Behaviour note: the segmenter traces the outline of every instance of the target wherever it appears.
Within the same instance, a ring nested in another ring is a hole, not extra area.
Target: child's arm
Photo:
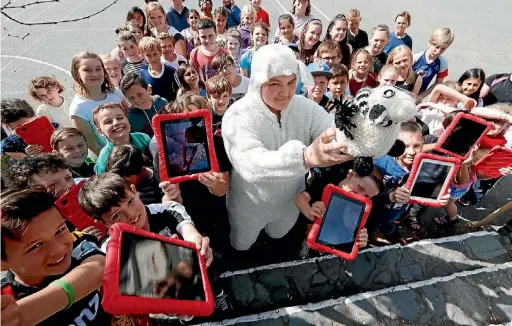
[[[445,96],[463,103],[466,109],[470,110],[476,106],[476,102],[472,99],[466,96],[447,86],[443,85],[436,85],[430,95],[429,101],[436,103],[441,95]]]
[[[200,250],[200,254],[205,257],[207,268],[213,260],[213,254],[212,250],[209,245],[210,240],[208,237],[204,237],[200,234],[192,223],[187,223],[182,225],[182,226],[178,231],[182,236],[184,240],[195,243],[198,250]]]
[[[180,189],[179,184],[173,184],[168,181],[162,181],[164,182],[160,182],[159,186],[164,194],[162,198],[162,202],[174,201],[183,204],[183,200],[182,198]]]
[[[311,199],[310,194],[305,191],[296,195],[294,199],[296,205],[300,212],[309,219],[309,213],[311,209],[311,205],[310,207],[309,202]]]
[[[417,96],[418,95],[422,85],[423,80],[422,76],[418,75],[416,79],[416,81],[413,88],[412,93]]]
[[[491,107],[476,107],[471,110],[471,113],[477,116],[481,117],[485,119],[498,120],[505,120],[512,124],[512,115],[506,113],[495,109]]]
[[[201,175],[198,180],[200,182],[208,188],[212,194],[218,197],[222,197],[228,192],[229,186],[230,181],[229,172],[212,172],[210,173],[205,173]]]
[[[184,41],[185,40],[178,40],[175,45],[175,52],[185,57],[187,56],[187,50],[186,45]]]
[[[20,310],[20,325],[35,325],[64,309],[69,305],[68,296],[61,287],[51,284],[38,292],[21,299],[16,302]],[[68,283],[73,289],[75,293],[75,302],[83,298],[93,291],[102,287],[102,280],[105,262],[105,256],[97,254],[89,257],[63,277],[60,279]]]
[[[100,151],[101,151],[102,147],[98,142],[97,138],[89,122],[83,119],[76,116],[72,116],[71,119],[74,127],[81,131],[84,135],[87,141],[88,148],[97,155],[99,155]]]

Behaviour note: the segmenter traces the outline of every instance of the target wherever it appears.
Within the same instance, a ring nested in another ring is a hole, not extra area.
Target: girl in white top
[[[307,22],[315,17],[311,13],[311,5],[310,0],[294,0],[293,3],[292,8],[290,12],[294,20],[294,34],[299,37],[300,37],[303,28]],[[276,28],[275,38],[279,37],[281,32],[279,28]]]
[[[100,58],[97,54],[90,52],[80,52],[73,57],[71,68],[71,74],[76,84],[75,91],[75,96],[70,105],[70,116],[73,126],[81,131],[84,135],[87,141],[89,149],[95,154],[98,155],[103,146],[106,144],[106,139],[100,135],[93,121],[93,110],[100,105],[106,103],[120,103],[126,111],[128,109],[128,105],[121,92],[117,89],[115,89]]]
[[[157,2],[149,2],[146,7],[146,16],[148,20],[147,25],[147,29],[156,37],[158,33],[166,32],[173,36],[175,40],[175,52],[185,57],[187,56],[187,50],[185,42],[183,37],[178,30],[173,27],[168,25],[166,21],[166,14],[162,6]]]
[[[62,96],[61,95],[65,88],[57,81],[55,77],[42,76],[31,80],[29,88],[30,95],[37,101],[42,103],[36,110],[36,116],[47,116],[51,121],[59,124],[59,127],[73,127],[72,122],[69,116],[70,101]]]

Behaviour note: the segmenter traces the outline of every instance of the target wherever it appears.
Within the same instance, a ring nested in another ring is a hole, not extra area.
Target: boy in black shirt
[[[105,261],[104,257],[97,245],[95,238],[79,232],[70,233],[61,214],[54,206],[55,197],[42,188],[12,191],[2,196],[1,204],[2,218],[1,224],[2,234],[1,266],[3,271],[7,271],[6,277],[2,279],[2,324],[17,323],[21,325],[114,325],[112,316],[103,311],[101,304],[102,296],[100,291]]]
[[[363,30],[359,28],[361,20],[360,11],[357,9],[351,9],[348,13],[347,18],[349,29],[347,33],[347,42],[352,48],[352,53],[361,48],[363,48],[369,45],[368,34]]]

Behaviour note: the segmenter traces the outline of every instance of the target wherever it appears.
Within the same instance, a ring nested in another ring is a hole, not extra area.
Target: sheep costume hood
[[[304,176],[309,172],[304,165],[304,150],[308,146],[327,129],[334,126],[334,116],[327,113],[324,108],[304,96],[294,95],[286,109],[282,111],[280,119],[272,112],[262,99],[261,93],[262,85],[271,78],[286,75],[295,75],[307,84],[311,84],[313,79],[306,66],[297,60],[293,51],[284,45],[274,44],[264,46],[254,53],[251,69],[252,70],[249,89],[245,96],[231,105],[224,115],[222,123],[222,134],[226,151],[232,166],[230,177],[230,187],[226,200],[231,230],[230,241],[237,250],[247,250],[256,240],[261,230],[265,229],[267,234],[274,238],[281,238],[293,227],[299,215],[299,211],[294,202],[294,197],[305,188]]]

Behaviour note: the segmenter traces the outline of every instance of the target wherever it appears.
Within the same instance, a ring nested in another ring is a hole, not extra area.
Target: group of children
[[[455,81],[448,81],[448,62],[442,55],[454,40],[454,32],[448,28],[439,28],[431,34],[425,51],[412,54],[412,39],[407,30],[411,23],[411,15],[405,11],[396,14],[394,32],[385,24],[377,25],[368,33],[359,28],[361,14],[356,8],[335,16],[324,31],[322,21],[311,16],[311,0],[294,0],[290,13],[279,16],[274,37],[270,40],[270,22],[261,0],[253,0],[241,9],[231,0],[222,0],[222,6],[213,9],[212,0],[199,0],[200,12],[183,6],[183,0],[173,0],[167,13],[158,1],[146,1],[145,10],[135,6],[128,11],[125,24],[117,30],[117,46],[108,54],[81,52],[72,57],[71,68],[75,95],[71,100],[62,95],[64,87],[55,77],[43,76],[29,81],[29,95],[41,104],[35,110],[23,99],[3,99],[1,105],[2,141],[2,192],[2,271],[8,271],[1,285],[13,290],[13,296],[2,295],[2,321],[15,325],[36,324],[125,325],[144,324],[145,317],[109,316],[100,306],[106,239],[93,227],[78,232],[52,204],[80,179],[87,179],[79,195],[80,209],[107,226],[120,222],[166,236],[176,235],[195,244],[210,266],[216,298],[216,312],[222,313],[230,310],[229,301],[216,275],[225,270],[237,267],[229,241],[230,228],[225,199],[229,191],[231,165],[223,144],[221,119],[231,104],[243,97],[249,88],[253,53],[271,42],[289,47],[308,68],[314,79],[312,87],[297,81],[296,94],[307,97],[329,111],[341,101],[355,95],[362,88],[386,85],[401,88],[417,98],[418,108],[417,120],[403,123],[398,137],[405,145],[405,152],[376,159],[374,171],[368,176],[359,176],[350,163],[310,171],[304,192],[296,195],[295,202],[304,218],[298,224],[321,217],[326,209],[320,198],[328,183],[373,199],[373,209],[366,228],[358,235],[357,246],[366,247],[369,233],[378,229],[392,242],[403,242],[397,232],[396,221],[404,216],[413,230],[421,229],[420,216],[426,209],[419,205],[408,205],[410,193],[404,186],[415,157],[419,153],[432,151],[433,145],[457,112],[470,112],[491,122],[492,128],[466,161],[452,182],[450,193],[441,199],[447,213],[434,220],[440,227],[451,226],[459,220],[456,203],[475,204],[499,179],[489,180],[473,173],[471,166],[494,146],[510,146],[512,142],[506,138],[512,117],[512,87],[511,73],[486,77],[481,68],[470,69]],[[158,151],[152,120],[157,114],[190,112],[208,108],[213,118],[214,149],[221,172],[204,173],[197,180],[174,184],[160,180]],[[26,144],[14,129],[40,116],[47,116],[56,129],[49,141],[54,152],[42,153],[42,146]],[[503,168],[503,175],[510,173],[511,168]],[[301,258],[309,254],[301,250]]]

